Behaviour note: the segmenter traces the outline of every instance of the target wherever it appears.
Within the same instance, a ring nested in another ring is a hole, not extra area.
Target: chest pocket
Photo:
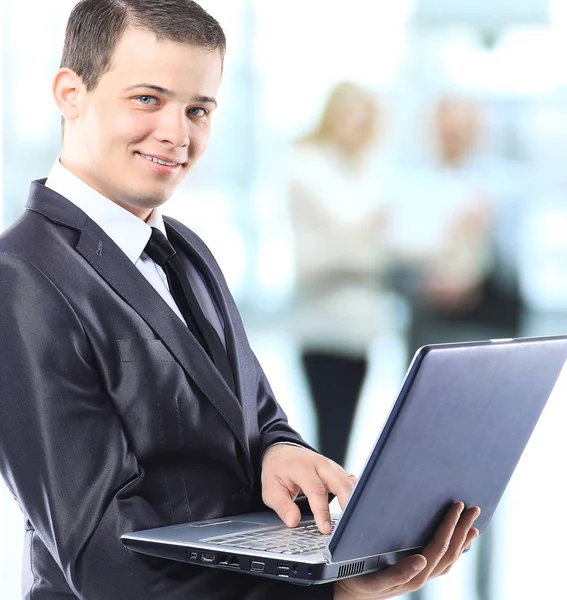
[[[186,446],[189,430],[197,424],[202,403],[198,398],[199,391],[160,339],[131,338],[117,340],[119,352],[119,376],[112,392],[115,403],[124,423],[130,443],[141,460],[179,451]]]

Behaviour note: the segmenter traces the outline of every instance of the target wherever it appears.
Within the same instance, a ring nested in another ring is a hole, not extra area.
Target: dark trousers
[[[325,456],[332,459],[340,465],[344,465],[352,424],[360,393],[368,367],[368,361],[366,356],[339,355],[334,353],[319,351],[303,351],[301,357],[315,408],[318,426],[319,438],[318,450]]]

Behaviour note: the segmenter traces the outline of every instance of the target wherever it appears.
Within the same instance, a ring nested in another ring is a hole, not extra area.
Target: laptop
[[[289,530],[272,511],[232,516],[129,533],[121,536],[122,543],[133,551],[212,568],[235,571],[307,585],[318,584],[379,570],[423,549],[452,503],[461,499],[467,506],[479,505],[482,511],[474,526],[484,532],[493,514],[543,410],[550,397],[566,398],[567,392],[567,336],[431,345],[421,348],[414,357],[395,402],[344,510],[332,519],[333,532],[329,535],[319,533],[311,514],[305,514],[298,527]]]

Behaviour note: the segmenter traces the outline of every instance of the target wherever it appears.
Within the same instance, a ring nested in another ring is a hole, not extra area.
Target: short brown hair
[[[82,0],[73,8],[67,24],[61,67],[72,69],[81,79],[87,90],[91,91],[96,88],[102,75],[109,70],[115,48],[124,33],[128,27],[154,32],[158,38],[220,51],[223,58],[226,50],[226,37],[219,23],[198,4],[191,0]]]

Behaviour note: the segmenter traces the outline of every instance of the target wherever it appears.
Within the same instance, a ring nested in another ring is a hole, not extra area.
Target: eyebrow
[[[139,88],[150,89],[164,96],[171,98],[175,95],[173,91],[154,84],[142,83],[138,83],[130,86],[125,89],[126,92],[134,90]],[[217,102],[215,98],[203,95],[195,95],[192,99],[193,102],[202,103],[210,103],[217,107]]]

